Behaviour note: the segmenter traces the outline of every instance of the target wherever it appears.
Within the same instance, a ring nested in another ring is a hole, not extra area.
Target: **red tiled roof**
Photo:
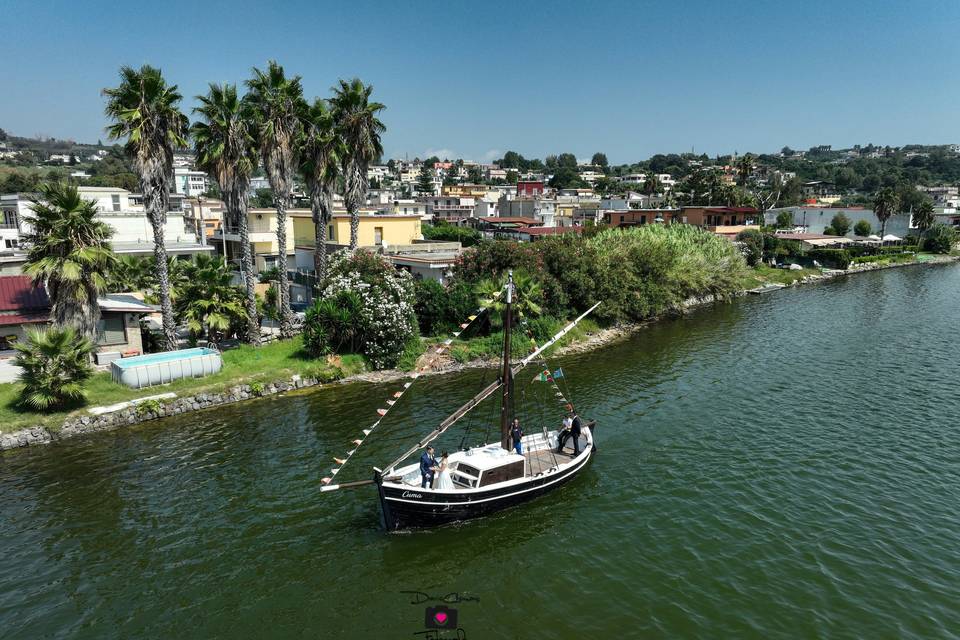
[[[0,276],[0,311],[18,311],[25,312],[29,310],[45,311],[51,306],[45,290],[39,287],[34,287],[32,280],[29,276],[17,275],[15,276]]]
[[[479,219],[490,224],[501,223],[536,223],[536,219],[523,217],[513,217],[505,216],[503,217],[484,217]]]

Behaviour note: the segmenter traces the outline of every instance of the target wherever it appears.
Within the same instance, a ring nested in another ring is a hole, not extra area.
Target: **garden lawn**
[[[97,373],[84,384],[88,398],[86,405],[57,411],[38,412],[23,408],[17,402],[21,387],[19,383],[0,383],[0,432],[7,433],[34,426],[43,426],[52,431],[57,430],[69,415],[84,413],[89,407],[102,406],[172,391],[181,397],[202,392],[216,393],[237,385],[255,382],[267,383],[289,379],[294,375],[332,380],[363,371],[366,367],[364,359],[357,355],[345,355],[338,366],[323,359],[312,359],[303,350],[300,336],[290,340],[278,341],[258,348],[245,345],[223,352],[224,368],[216,374],[201,378],[186,379],[142,389],[133,389],[113,382],[109,372]]]
[[[790,285],[810,275],[821,275],[821,269],[804,268],[800,270],[778,269],[764,265],[760,265],[756,267],[748,270],[741,284],[743,290],[751,289],[768,284],[779,284]]]

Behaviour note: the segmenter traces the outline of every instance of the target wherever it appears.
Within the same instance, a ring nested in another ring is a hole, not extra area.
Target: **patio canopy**
[[[899,237],[892,234],[888,234],[884,236],[883,235],[882,241],[885,242],[894,242],[902,240],[903,239]]]

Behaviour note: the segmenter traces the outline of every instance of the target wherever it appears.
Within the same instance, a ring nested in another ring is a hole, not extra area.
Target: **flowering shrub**
[[[408,340],[415,334],[416,326],[413,305],[413,281],[409,274],[398,270],[380,256],[362,250],[351,254],[344,252],[333,257],[320,297],[307,312],[305,329],[306,343],[315,356],[347,348],[358,348],[378,370],[396,365]],[[351,320],[350,335],[345,335],[343,324],[330,309],[331,304],[341,303],[351,300]]]

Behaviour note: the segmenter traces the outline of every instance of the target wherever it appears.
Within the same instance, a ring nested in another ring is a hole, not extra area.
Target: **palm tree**
[[[221,257],[198,256],[195,263],[185,265],[184,282],[177,300],[177,309],[190,331],[195,335],[201,335],[205,333],[211,342],[217,343],[225,336],[233,333],[232,328],[248,320],[243,301],[244,296],[240,289],[231,284],[233,277],[232,271]]]
[[[281,337],[287,338],[293,336],[287,270],[286,227],[286,212],[290,205],[302,131],[302,120],[306,107],[303,97],[300,76],[286,77],[282,66],[273,61],[269,61],[267,70],[252,69],[254,77],[246,82],[249,92],[246,97],[265,170],[272,189],[277,213],[279,315]]]
[[[326,251],[327,229],[333,210],[333,195],[340,172],[340,159],[343,154],[342,143],[335,126],[332,112],[326,100],[317,99],[307,113],[304,125],[305,132],[301,169],[309,190],[313,220],[315,231],[314,266],[318,282],[324,280],[326,273]]]
[[[753,167],[753,157],[751,154],[747,153],[738,160],[736,167],[739,185],[744,187],[746,186],[752,173]]]
[[[386,128],[376,115],[386,107],[382,103],[368,101],[374,86],[364,84],[359,78],[348,81],[340,79],[338,87],[333,87],[334,95],[330,101],[339,134],[345,144],[345,153],[342,159],[345,182],[345,205],[351,217],[351,230],[350,249],[355,250],[358,245],[359,219],[359,208],[365,197],[368,185],[367,171],[369,164],[377,160],[383,152],[380,136]]]
[[[259,325],[248,221],[249,187],[252,174],[257,164],[257,150],[247,106],[238,96],[236,84],[219,85],[211,83],[207,96],[196,96],[201,105],[193,111],[202,115],[203,121],[194,123],[191,129],[199,168],[212,174],[217,180],[226,208],[224,224],[228,218],[239,231],[241,268],[245,286],[246,328],[244,334],[245,341],[251,344],[259,344],[261,335]]]
[[[139,176],[146,212],[152,227],[154,239],[154,254],[161,308],[165,348],[170,351],[179,348],[169,289],[164,233],[173,169],[173,153],[175,148],[185,148],[188,119],[178,108],[182,97],[175,85],[168,85],[159,69],[145,65],[138,70],[125,66],[120,69],[121,82],[118,87],[104,89],[103,93],[107,98],[106,114],[114,123],[107,130],[111,139],[127,138],[126,151],[132,157],[135,169]]]
[[[893,188],[889,187],[885,187],[879,191],[874,198],[873,204],[874,208],[874,213],[881,224],[881,238],[885,237],[885,227],[888,220],[898,211],[900,204],[900,198]]]
[[[56,326],[72,326],[84,337],[95,340],[100,316],[97,298],[107,290],[107,278],[115,259],[109,241],[113,231],[109,225],[97,219],[97,210],[93,201],[83,200],[75,186],[55,183],[41,186],[39,196],[33,200],[30,232],[24,238],[30,246],[24,270],[25,274],[33,277],[35,285],[45,287],[52,304],[51,318]]]
[[[13,363],[21,369],[18,381],[24,385],[20,395],[21,403],[33,409],[42,411],[82,400],[87,396],[81,384],[93,374],[89,356],[93,349],[93,342],[70,327],[53,327],[45,330],[30,330],[26,342],[14,344],[17,353]]]
[[[649,198],[655,195],[660,191],[661,185],[659,179],[656,174],[651,171],[646,174],[643,186],[643,191]]]
[[[935,217],[933,203],[928,199],[924,199],[912,214],[914,226],[918,229],[918,251],[923,249],[923,240],[926,233],[935,224]]]
[[[122,255],[117,257],[112,266],[108,275],[107,290],[114,293],[140,291],[151,289],[155,286],[154,269],[151,261],[142,257],[130,255]]]

